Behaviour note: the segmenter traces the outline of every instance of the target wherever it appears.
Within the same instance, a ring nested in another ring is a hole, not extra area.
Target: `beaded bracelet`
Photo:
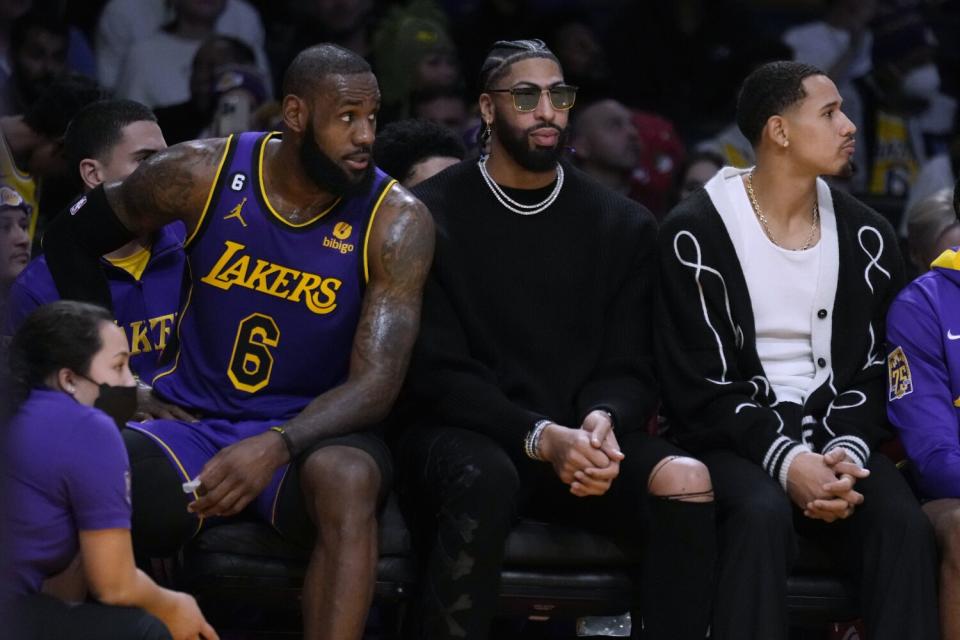
[[[544,461],[544,459],[540,454],[539,450],[540,442],[543,431],[547,425],[552,424],[550,420],[543,419],[538,421],[527,435],[524,442],[525,454],[530,458],[539,461]]]

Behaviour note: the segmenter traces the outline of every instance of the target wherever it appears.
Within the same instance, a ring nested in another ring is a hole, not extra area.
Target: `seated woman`
[[[960,640],[960,538],[960,396],[960,254],[955,247],[945,251],[933,261],[928,271],[906,286],[892,304],[887,319],[888,362],[888,416],[898,431],[916,475],[919,492],[925,500],[923,509],[932,521],[941,552],[940,581],[940,615],[943,640]],[[955,187],[952,197],[955,211],[960,213],[960,201]]]
[[[40,308],[28,317],[10,343],[11,417],[4,430],[5,458],[3,464],[5,577],[0,586],[0,606],[16,613],[19,627],[11,637],[27,639],[177,639],[218,638],[191,596],[161,588],[135,566],[130,533],[131,511],[128,460],[117,426],[129,418],[136,406],[134,381],[128,365],[129,355],[126,338],[106,309],[72,301],[60,301]],[[87,591],[94,600],[79,604]]]

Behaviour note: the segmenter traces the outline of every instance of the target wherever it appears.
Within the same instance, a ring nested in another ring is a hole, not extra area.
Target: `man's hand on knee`
[[[272,431],[239,441],[223,449],[207,462],[198,477],[201,482],[199,490],[200,498],[188,505],[188,510],[203,517],[218,516],[230,516],[239,512],[264,490],[276,469],[288,461],[288,454],[282,439]]]

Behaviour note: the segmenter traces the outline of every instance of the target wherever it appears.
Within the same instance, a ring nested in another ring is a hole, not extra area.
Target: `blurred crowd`
[[[320,41],[339,43],[372,61],[384,99],[378,127],[410,117],[432,121],[456,135],[468,154],[477,154],[476,70],[488,46],[497,39],[540,37],[559,57],[568,82],[580,87],[568,141],[568,152],[580,167],[609,186],[641,202],[659,217],[724,165],[749,166],[753,161],[751,148],[733,122],[737,86],[751,69],[773,59],[795,59],[819,66],[835,80],[844,98],[843,109],[857,125],[857,152],[848,175],[834,180],[885,214],[905,235],[931,215],[911,215],[925,199],[954,184],[960,161],[957,107],[960,81],[960,0],[676,0],[669,2],[625,0],[27,0],[0,0],[0,179],[6,188],[0,210],[16,219],[9,232],[22,228],[38,252],[38,228],[77,193],[76,175],[66,171],[62,140],[71,116],[86,103],[107,95],[139,101],[154,110],[167,143],[279,126],[278,92],[282,72],[300,49]],[[919,235],[941,237],[928,225]]]

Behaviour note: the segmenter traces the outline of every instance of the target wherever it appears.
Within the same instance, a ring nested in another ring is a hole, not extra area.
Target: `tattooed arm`
[[[123,181],[105,185],[105,195],[116,216],[129,230],[138,235],[154,231],[175,220],[183,220],[190,235],[199,220],[216,177],[217,168],[226,146],[226,138],[181,143],[155,154],[140,164],[136,171]]]
[[[368,251],[369,279],[353,344],[348,376],[344,383],[317,397],[283,427],[293,446],[294,453],[298,454],[320,439],[356,431],[370,426],[386,416],[400,390],[419,327],[422,291],[433,258],[434,232],[432,219],[425,205],[396,184],[387,195],[373,224]],[[236,514],[263,490],[276,468],[289,460],[287,448],[278,433],[268,431],[225,448],[209,461],[199,476],[204,494],[189,509],[204,516]]]
[[[176,219],[183,220],[191,231],[197,223],[216,175],[216,167],[225,145],[225,139],[179,144],[146,159],[125,181],[96,188],[52,221],[42,239],[48,265],[61,298],[90,301],[112,309],[112,300],[108,284],[99,264],[100,256],[121,247],[134,237],[153,231]]]
[[[368,255],[370,274],[362,309],[354,339],[348,378],[345,383],[318,397],[284,427],[298,452],[318,439],[361,429],[383,419],[389,411],[400,390],[419,327],[423,285],[432,262],[434,243],[433,219],[424,205],[398,184],[387,195],[372,228]]]

